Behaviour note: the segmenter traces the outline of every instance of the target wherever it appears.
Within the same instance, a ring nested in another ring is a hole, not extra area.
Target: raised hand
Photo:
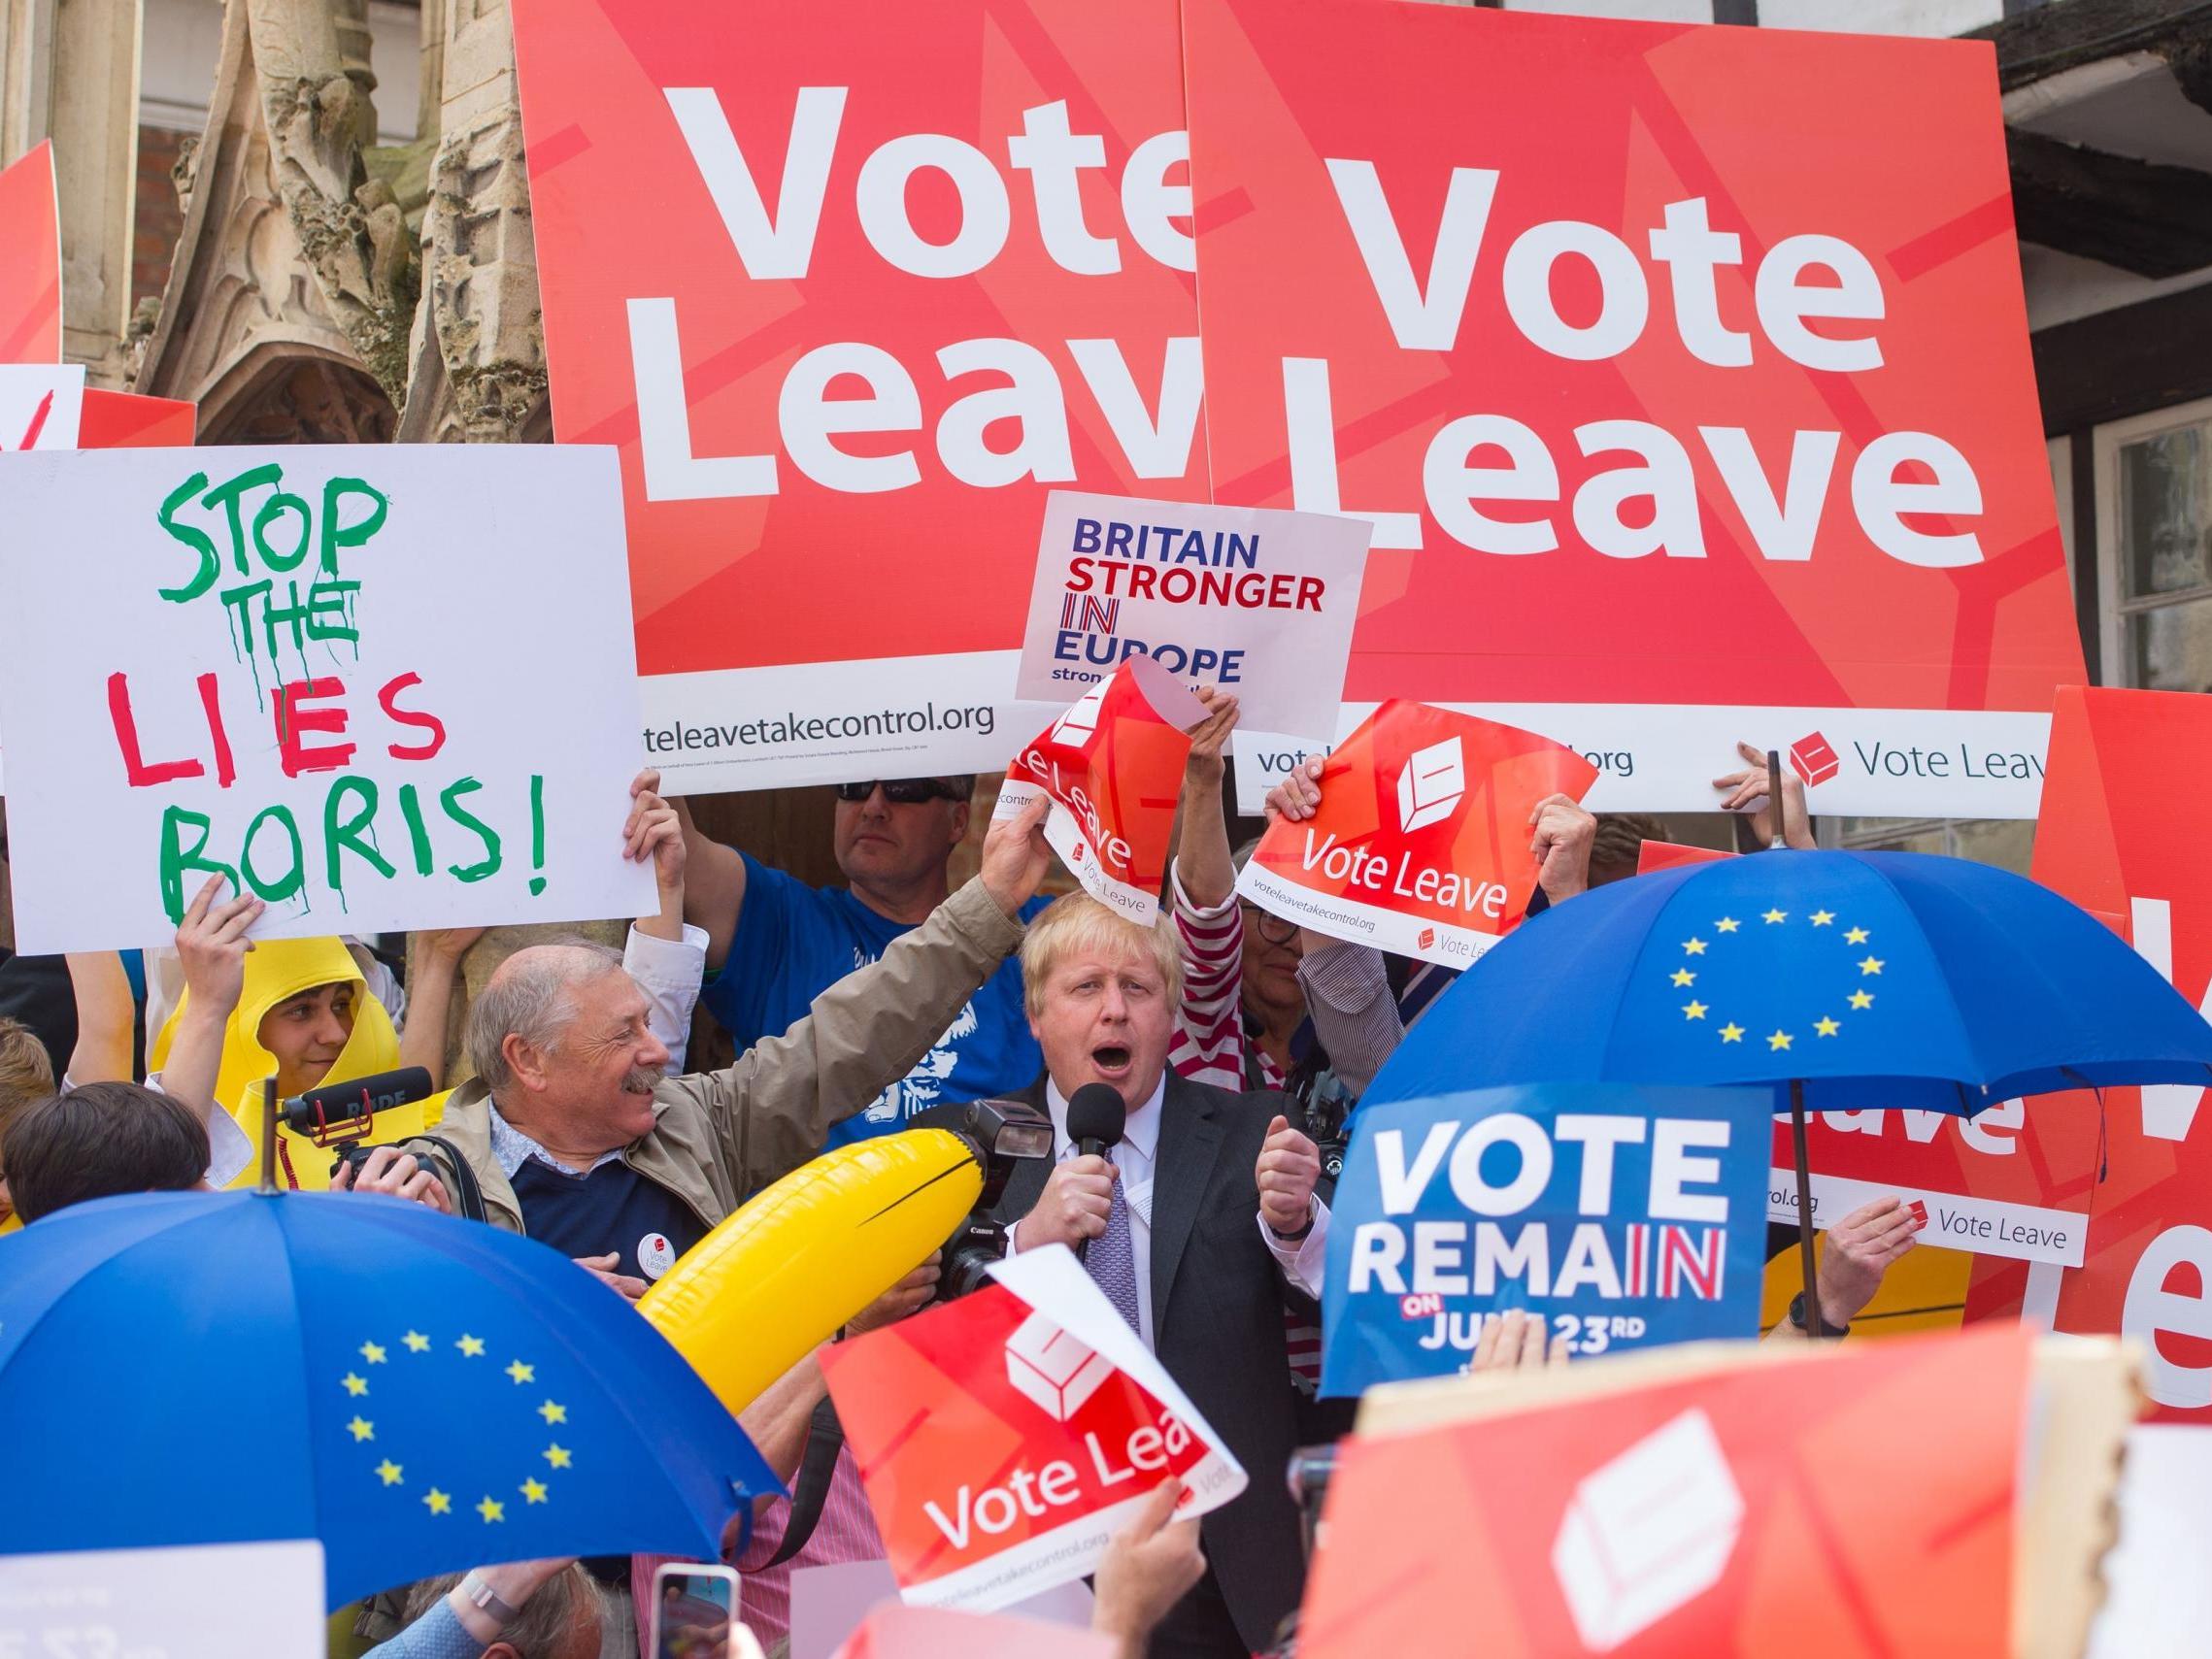
[[[203,1012],[222,1012],[226,1016],[242,995],[245,955],[253,947],[246,933],[267,908],[259,898],[244,895],[217,902],[225,878],[213,876],[195,895],[177,932],[176,943],[190,998]]]
[[[1041,829],[1052,805],[1050,796],[1040,793],[1014,817],[992,821],[987,833],[981,856],[980,877],[992,899],[1009,918],[1018,917],[1022,908],[1035,894],[1052,863],[1052,852]]]
[[[1270,1231],[1280,1236],[1297,1235],[1313,1221],[1313,1197],[1321,1168],[1317,1145],[1279,1114],[1272,1121],[1256,1166],[1260,1213]]]

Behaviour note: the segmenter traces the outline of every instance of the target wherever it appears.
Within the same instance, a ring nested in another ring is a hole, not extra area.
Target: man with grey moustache
[[[471,1009],[467,1048],[477,1077],[453,1092],[433,1136],[406,1147],[439,1178],[457,1212],[481,1211],[489,1222],[552,1244],[633,1299],[751,1194],[818,1154],[832,1124],[861,1110],[922,1058],[976,989],[1019,947],[1025,932],[1019,915],[1050,865],[1039,810],[992,826],[984,846],[980,873],[873,963],[826,988],[788,1031],[758,1043],[724,1071],[671,1077],[665,988],[641,986],[614,951],[583,942],[526,947],[502,963]],[[670,882],[681,888],[685,847],[674,812],[651,792],[658,780],[648,774],[624,832],[631,855],[652,854],[667,904]],[[687,942],[704,965],[704,936],[687,927]]]

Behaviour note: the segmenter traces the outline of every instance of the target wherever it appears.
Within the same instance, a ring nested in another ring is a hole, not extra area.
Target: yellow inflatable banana
[[[947,1242],[981,1195],[984,1173],[969,1143],[943,1129],[920,1129],[850,1145],[827,1153],[781,1179],[726,1218],[669,1270],[641,1299],[637,1309],[682,1352],[733,1414],[752,1403],[770,1383]]]

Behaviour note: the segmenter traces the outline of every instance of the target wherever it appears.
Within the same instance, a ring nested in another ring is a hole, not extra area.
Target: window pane
[[[2121,528],[2128,597],[2184,590],[2212,582],[2212,428],[2199,424],[2162,434],[2120,448]]]
[[[2201,692],[2212,690],[2212,601],[2195,601],[2162,607],[2128,618],[2131,660],[2130,683],[2141,688]]]

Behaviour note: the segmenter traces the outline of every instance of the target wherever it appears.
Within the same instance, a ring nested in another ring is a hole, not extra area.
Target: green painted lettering
[[[442,792],[440,802],[449,817],[477,834],[483,842],[486,855],[481,862],[470,866],[449,865],[449,873],[461,882],[475,882],[495,874],[501,868],[502,858],[500,838],[492,829],[458,804],[459,795],[483,789],[479,780],[464,777]]]
[[[239,889],[239,876],[233,868],[205,856],[213,822],[206,815],[173,805],[164,810],[160,833],[159,863],[160,891],[164,910],[172,924],[181,924],[188,901],[185,883],[186,873],[194,874],[191,889],[195,894],[205,875],[219,874],[227,879],[234,893]],[[190,846],[182,846],[182,830],[187,825],[196,835]]]
[[[373,780],[348,775],[337,780],[325,800],[323,827],[328,883],[333,890],[344,892],[342,850],[351,849],[385,879],[395,876],[395,868],[364,836],[376,817],[379,792]],[[341,819],[342,802],[350,795],[359,798],[360,806],[351,816]]]
[[[194,575],[180,586],[157,588],[160,597],[173,602],[185,603],[205,593],[214,582],[219,568],[219,554],[213,541],[196,527],[177,522],[176,512],[190,501],[207,483],[207,474],[200,472],[192,475],[164,499],[157,514],[157,521],[163,530],[199,556],[199,567]]]

